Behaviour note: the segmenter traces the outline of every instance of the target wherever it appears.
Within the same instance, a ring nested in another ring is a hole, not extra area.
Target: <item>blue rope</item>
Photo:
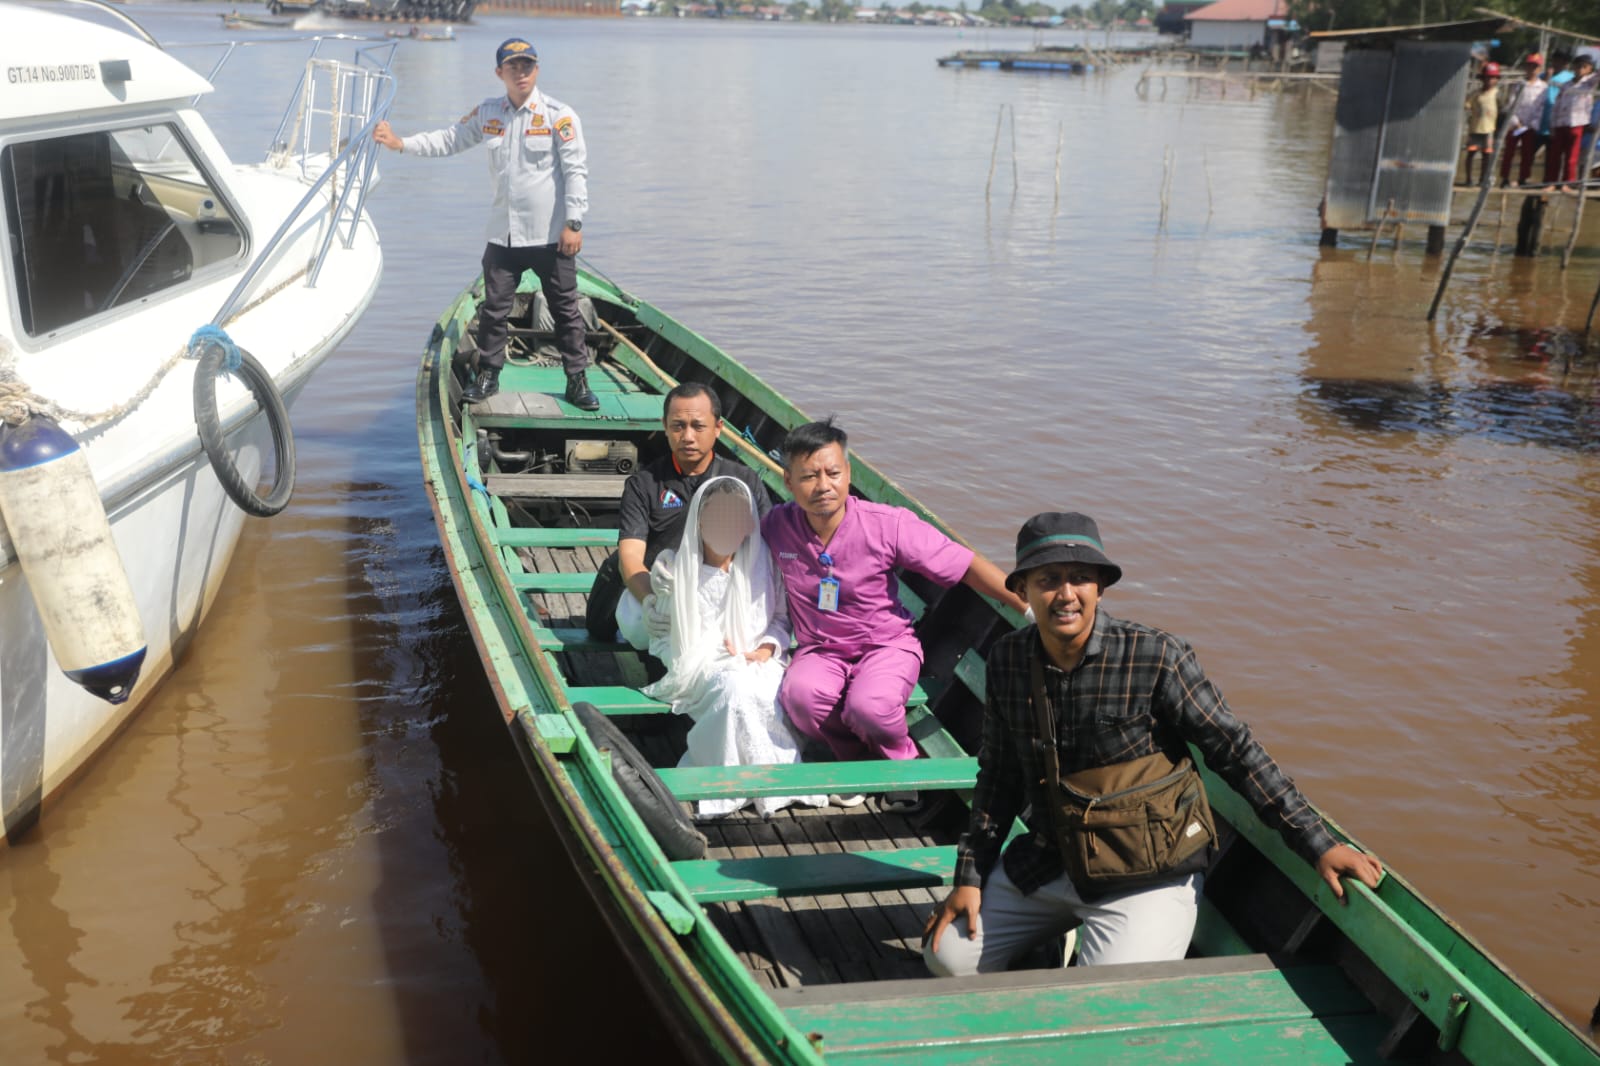
[[[223,368],[224,372],[231,374],[239,370],[242,364],[242,356],[238,347],[221,327],[211,324],[206,324],[194,331],[189,342],[189,358],[198,358],[206,344],[215,345],[224,352]]]
[[[471,488],[487,496],[489,495],[487,488],[476,476],[469,472],[465,474],[466,484]]]

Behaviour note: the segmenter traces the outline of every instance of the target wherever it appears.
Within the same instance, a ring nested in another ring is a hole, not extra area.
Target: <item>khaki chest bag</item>
[[[1045,686],[1042,658],[1036,650],[1031,660],[1032,702],[1044,748],[1044,782],[1050,801],[1050,823],[1069,876],[1082,895],[1092,897],[1158,883],[1206,869],[1217,833],[1200,773],[1187,755],[1175,763],[1164,751],[1121,763],[1061,775],[1054,714]]]

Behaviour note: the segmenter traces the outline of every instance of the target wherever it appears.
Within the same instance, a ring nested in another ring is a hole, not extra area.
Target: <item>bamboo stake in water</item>
[[[1164,163],[1163,176],[1160,195],[1160,214],[1158,224],[1158,230],[1165,231],[1167,223],[1173,163],[1173,150],[1171,146],[1167,146],[1164,151]]]
[[[1213,186],[1208,164],[1208,157],[1206,149],[1202,147],[1202,162],[1206,185],[1208,205],[1207,223],[1211,222],[1214,212]]]
[[[991,154],[991,158],[985,192],[986,202],[990,197],[993,174],[995,166],[1002,123],[1004,115],[1005,105],[1001,103],[997,117],[997,122]]]
[[[1064,122],[1058,121],[1058,135],[1055,158],[1054,177],[1054,199],[1052,213],[1052,219],[1059,213],[1061,178],[1061,158],[1064,139]]]
[[[1578,197],[1574,215],[1573,226],[1562,259],[1562,270],[1566,269],[1577,241],[1587,195],[1589,177],[1592,171],[1595,152],[1595,142],[1600,140],[1600,135],[1591,140],[1580,164],[1578,187]]]
[[[1015,121],[1015,108],[1010,106],[1010,124],[1013,183],[1013,201],[1017,195],[1019,183],[1018,176],[1018,166]]]

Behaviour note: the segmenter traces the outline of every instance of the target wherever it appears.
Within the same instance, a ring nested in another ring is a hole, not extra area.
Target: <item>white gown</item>
[[[724,626],[731,583],[729,572],[702,563],[699,575],[696,643],[702,648],[715,649],[705,660],[683,696],[672,702],[672,710],[694,720],[680,766],[733,766],[757,764],[789,764],[799,761],[799,749],[775,702],[783,674],[782,650],[789,645],[790,635],[781,591],[773,590],[767,601],[777,605],[763,633],[751,635],[751,646],[773,641],[781,651],[762,663],[728,654],[724,646]],[[825,795],[786,797],[763,797],[753,800],[757,811],[765,817],[795,802],[818,807],[827,805]],[[699,800],[697,810],[704,818],[732,813],[753,802],[747,798]],[[651,652],[671,666],[671,640],[653,640]]]

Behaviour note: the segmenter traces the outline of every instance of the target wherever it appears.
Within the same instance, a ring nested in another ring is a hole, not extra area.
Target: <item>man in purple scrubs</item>
[[[778,695],[792,728],[827,744],[839,760],[870,758],[911,759],[918,754],[906,728],[905,705],[920,672],[923,654],[907,610],[899,603],[896,567],[905,567],[948,588],[959,582],[1022,613],[1027,606],[1006,588],[1001,570],[905,509],[850,497],[846,433],[830,420],[795,427],[784,440],[784,481],[795,501],[772,508],[761,529],[784,581],[797,648]]]

